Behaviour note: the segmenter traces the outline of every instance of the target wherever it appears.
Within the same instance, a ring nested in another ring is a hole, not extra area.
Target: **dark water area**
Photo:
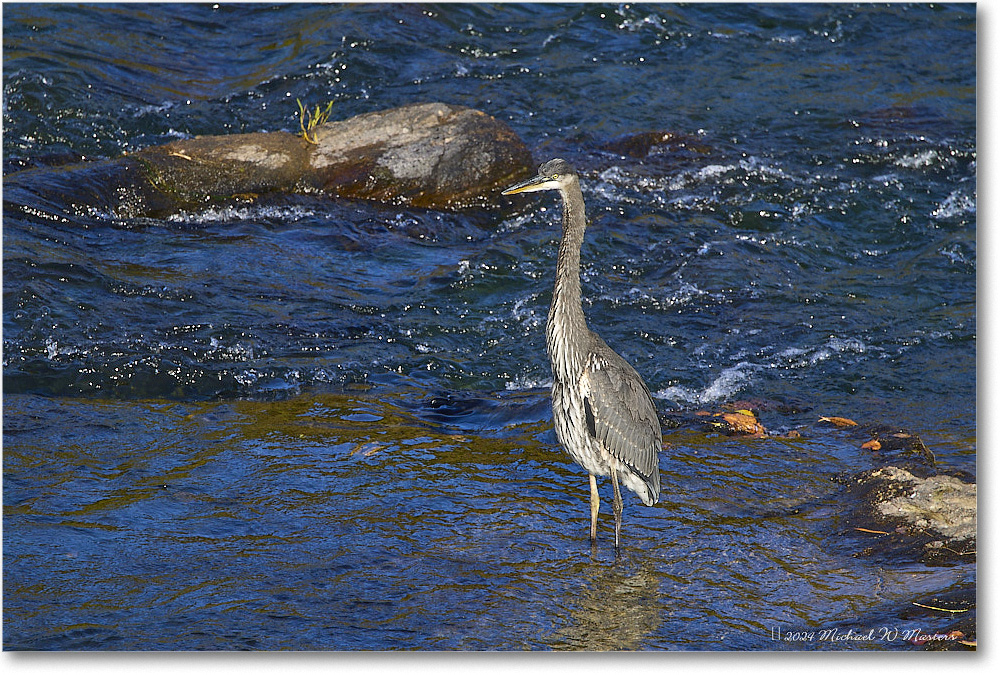
[[[42,170],[67,185],[59,204],[13,188],[3,193],[3,639],[5,650],[356,649],[914,650],[905,631],[945,629],[955,617],[911,605],[918,596],[975,588],[976,564],[873,560],[861,553],[871,542],[850,529],[841,477],[882,465],[847,432],[816,423],[827,414],[904,427],[922,439],[942,469],[976,474],[976,10],[965,5],[3,5],[3,175]],[[597,548],[588,543],[587,476],[560,449],[551,427],[544,327],[555,267],[559,206],[549,193],[515,199],[493,210],[449,213],[293,196],[154,219],[127,219],[99,207],[59,167],[200,135],[299,129],[297,98],[310,105],[333,101],[334,119],[425,100],[472,106],[509,123],[540,161],[561,155],[579,167],[590,219],[581,272],[589,324],[642,373],[664,418],[755,401],[771,437],[737,438],[686,427],[664,430],[661,503],[649,509],[627,494],[621,555],[611,548],[610,487],[602,483],[603,511]],[[848,630],[876,632],[871,640],[836,640]],[[809,641],[774,639],[813,630]]]

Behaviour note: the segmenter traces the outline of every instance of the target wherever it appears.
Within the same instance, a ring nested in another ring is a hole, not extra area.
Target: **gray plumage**
[[[658,501],[660,489],[658,453],[662,443],[659,421],[651,397],[639,373],[587,326],[582,307],[580,284],[580,253],[586,225],[584,202],[576,171],[565,160],[555,159],[542,165],[537,176],[510,187],[503,194],[557,189],[563,202],[562,237],[558,254],[555,286],[546,326],[546,339],[553,375],[552,394],[553,417],[557,437],[570,456],[589,473],[591,492],[591,541],[595,540],[599,500],[595,476],[611,476],[614,494],[615,546],[619,548],[622,505],[619,479],[649,507]]]

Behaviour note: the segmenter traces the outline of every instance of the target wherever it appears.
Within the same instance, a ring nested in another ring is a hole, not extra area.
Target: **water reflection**
[[[603,564],[595,551],[590,564],[577,566],[582,581],[564,601],[568,615],[566,622],[546,642],[555,649],[614,650],[635,650],[651,647],[651,639],[659,632],[669,600],[660,596],[662,575],[649,560],[639,562],[631,560],[626,556],[613,565]]]
[[[857,449],[832,437],[792,443],[774,439],[738,440],[679,429],[666,435],[662,504],[649,509],[626,497],[622,553],[614,554],[607,484],[597,546],[589,545],[586,476],[554,445],[544,391],[495,395],[372,396],[372,392],[306,394],[285,400],[212,403],[106,403],[16,395],[5,397],[5,613],[9,644],[18,648],[234,648],[354,648],[767,649],[770,626],[826,625],[845,616],[864,616],[913,592],[914,578],[887,575],[836,546],[837,490],[830,477],[858,461]],[[66,628],[83,617],[96,628],[86,634]],[[33,617],[50,616],[52,629],[38,632]],[[947,583],[962,583],[972,572],[955,569]]]

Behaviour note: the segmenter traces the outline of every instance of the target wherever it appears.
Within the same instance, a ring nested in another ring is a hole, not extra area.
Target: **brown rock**
[[[309,186],[335,196],[359,198],[431,208],[457,208],[486,205],[496,198],[495,192],[532,171],[533,161],[526,147],[508,126],[478,110],[435,103],[428,103],[371,113],[318,127],[317,145],[312,146],[305,181]]]
[[[245,202],[266,194],[320,193],[335,197],[373,200],[391,204],[450,210],[495,204],[503,187],[534,172],[534,162],[525,145],[507,125],[478,110],[438,103],[426,103],[379,111],[321,125],[313,131],[317,143],[310,143],[298,135],[282,132],[197,137],[150,148],[120,158],[51,169],[31,169],[5,177],[5,188],[30,190],[45,201],[81,212],[109,213],[118,218],[162,215],[237,201]]]

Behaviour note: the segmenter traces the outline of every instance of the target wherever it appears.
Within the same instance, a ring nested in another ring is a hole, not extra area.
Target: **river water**
[[[859,556],[870,542],[847,526],[842,477],[881,464],[855,437],[816,421],[827,414],[903,427],[920,436],[943,469],[976,473],[976,18],[974,5],[279,5],[3,5],[3,171],[58,171],[65,162],[108,157],[191,135],[298,129],[297,104],[333,104],[335,119],[424,100],[472,106],[506,121],[540,161],[561,155],[579,167],[590,219],[581,272],[589,323],[642,373],[664,417],[754,404],[771,437],[736,439],[689,426],[665,430],[660,504],[648,509],[626,494],[622,553],[614,555],[608,485],[597,547],[588,544],[587,475],[561,452],[551,427],[544,325],[554,271],[559,207],[551,193],[518,198],[493,211],[446,213],[295,197],[154,219],[124,219],[88,204],[83,186],[69,186],[61,204],[5,190],[3,209],[3,582],[4,649],[419,649],[910,650],[905,631],[940,629],[954,617],[910,605],[920,595],[975,588],[976,563],[931,565]],[[622,140],[651,131],[672,135],[647,150]],[[875,631],[873,639],[837,640],[849,631]]]

